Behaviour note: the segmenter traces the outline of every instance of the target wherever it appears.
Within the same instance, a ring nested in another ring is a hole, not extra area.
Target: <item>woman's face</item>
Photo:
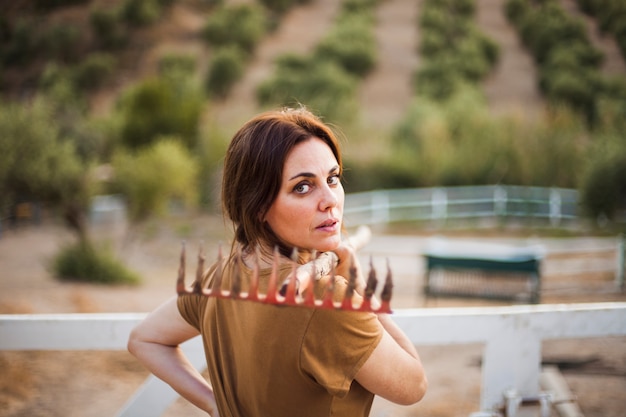
[[[329,146],[319,138],[314,137],[298,144],[290,151],[285,162],[280,191],[265,216],[265,220],[280,240],[290,246],[308,250],[327,251],[335,249],[341,241],[341,230],[344,201],[344,191],[340,181],[340,167]]]

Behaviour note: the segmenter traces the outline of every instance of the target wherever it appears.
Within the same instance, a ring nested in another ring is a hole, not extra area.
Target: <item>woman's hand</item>
[[[362,272],[362,268],[359,260],[357,256],[356,250],[352,243],[348,240],[341,243],[333,252],[338,256],[338,263],[334,273],[348,279],[354,274],[356,278],[355,289],[358,294],[363,295],[366,285],[366,281]]]

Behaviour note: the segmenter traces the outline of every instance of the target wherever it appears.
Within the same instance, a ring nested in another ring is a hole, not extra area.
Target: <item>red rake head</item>
[[[185,247],[183,243],[177,281],[177,295],[192,294],[197,294],[210,297],[251,301],[266,304],[289,306],[381,313],[391,313],[390,303],[393,284],[389,265],[387,265],[387,274],[383,288],[380,295],[380,303],[374,296],[378,281],[375,270],[371,264],[366,287],[360,305],[354,305],[353,298],[356,286],[356,271],[354,267],[350,268],[350,272],[344,298],[341,302],[334,301],[334,279],[330,279],[327,287],[321,299],[316,299],[312,290],[304,291],[315,280],[319,280],[322,276],[329,275],[333,276],[337,260],[336,254],[329,252],[323,253],[313,261],[299,267],[294,261],[293,270],[288,279],[278,286],[278,268],[280,260],[279,252],[274,253],[272,271],[269,278],[267,294],[259,294],[259,265],[255,264],[250,280],[250,286],[247,292],[241,290],[240,270],[235,268],[230,290],[222,289],[222,276],[223,272],[221,268],[223,257],[220,249],[218,257],[217,268],[211,288],[202,288],[201,284],[205,258],[201,250],[199,251],[196,278],[190,289],[185,286]]]

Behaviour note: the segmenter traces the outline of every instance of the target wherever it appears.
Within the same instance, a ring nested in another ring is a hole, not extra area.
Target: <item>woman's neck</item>
[[[290,259],[300,264],[304,264],[312,260],[315,256],[315,251],[303,250],[292,251],[290,256],[288,257],[278,251],[278,249],[273,249],[268,246],[261,246],[254,250],[248,248],[241,250],[241,256],[246,266],[251,268],[257,265],[260,269],[271,268],[277,257],[282,258],[281,262]]]

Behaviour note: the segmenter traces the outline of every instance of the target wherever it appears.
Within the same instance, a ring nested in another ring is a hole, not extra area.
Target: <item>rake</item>
[[[259,294],[259,264],[254,264],[248,291],[241,291],[240,270],[233,274],[230,290],[222,289],[222,264],[223,256],[220,249],[218,256],[218,266],[211,288],[202,288],[201,284],[205,259],[201,248],[198,254],[198,264],[196,270],[196,279],[190,288],[186,287],[185,282],[186,250],[183,242],[181,254],[176,288],[178,295],[195,294],[216,298],[242,300],[274,305],[316,308],[379,313],[391,313],[390,304],[393,286],[391,270],[387,262],[387,273],[379,301],[375,297],[375,292],[379,282],[371,260],[369,273],[361,304],[355,305],[353,298],[356,288],[357,269],[351,265],[343,301],[334,301],[334,276],[339,257],[333,252],[324,252],[308,263],[300,266],[293,261],[293,269],[288,278],[278,285],[278,268],[280,261],[280,254],[275,250],[266,294]],[[369,240],[371,233],[368,227],[362,225],[355,234],[347,240],[356,249],[363,247]],[[315,298],[313,290],[305,291],[321,278],[330,274],[331,278],[321,299]]]

